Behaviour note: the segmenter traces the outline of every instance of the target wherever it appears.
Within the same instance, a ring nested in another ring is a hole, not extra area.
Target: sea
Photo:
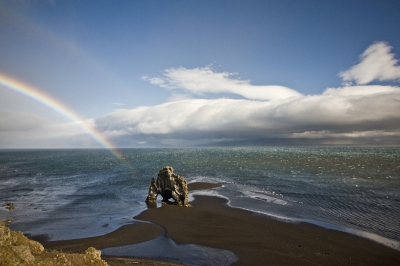
[[[247,210],[289,223],[306,222],[364,237],[400,251],[400,147],[245,147],[241,148],[203,148],[121,149],[121,158],[104,149],[0,150],[0,220],[11,219],[10,228],[19,230],[30,236],[45,236],[50,240],[72,239],[106,234],[126,224],[136,222],[132,218],[148,208],[145,202],[151,178],[156,178],[159,170],[166,166],[174,167],[176,173],[186,178],[189,183],[196,181],[218,183],[221,187],[209,190],[190,192],[190,201],[196,194],[224,197],[230,206]],[[12,203],[15,210],[11,211],[5,208],[6,203]],[[161,195],[157,204],[161,206]]]

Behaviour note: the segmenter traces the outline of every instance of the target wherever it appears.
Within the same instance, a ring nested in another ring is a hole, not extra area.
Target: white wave
[[[269,196],[264,193],[266,192],[260,191],[241,191],[241,192],[244,196],[249,197],[253,199],[265,201],[269,203],[279,204],[280,205],[284,205],[288,204],[288,202],[284,200]]]

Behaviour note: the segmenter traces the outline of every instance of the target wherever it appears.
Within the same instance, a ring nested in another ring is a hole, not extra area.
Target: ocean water
[[[0,207],[0,219],[12,218],[11,228],[32,235],[44,234],[52,240],[77,238],[98,235],[113,231],[121,225],[134,222],[133,217],[147,208],[145,202],[151,177],[156,177],[159,170],[166,165],[172,166],[177,174],[184,176],[189,182],[200,181],[219,183],[222,187],[208,191],[199,191],[190,194],[206,194],[227,198],[231,206],[246,209],[289,222],[308,222],[362,236],[396,249],[400,250],[400,149],[396,147],[269,147],[265,148],[205,148],[171,149],[121,149],[124,159],[120,160],[107,150],[96,149],[56,150],[0,150],[0,206],[11,201],[16,209],[12,212]]]

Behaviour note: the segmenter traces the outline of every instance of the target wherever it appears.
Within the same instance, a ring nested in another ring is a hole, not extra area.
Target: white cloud
[[[140,79],[147,81],[149,81],[151,84],[161,86],[159,87],[167,88],[168,86],[162,78],[158,77],[149,78],[146,76],[144,76]]]
[[[301,96],[300,93],[292,89],[282,86],[275,85],[263,86],[259,86],[251,85],[249,81],[234,78],[235,74],[227,72],[216,72],[209,67],[189,69],[181,67],[177,68],[171,68],[164,71],[162,77],[158,77],[150,78],[145,76],[140,79],[148,81],[152,84],[171,90],[178,91],[182,91],[186,93],[191,93],[197,95],[202,95],[206,93],[229,93],[236,94],[248,99],[267,100],[275,100]]]
[[[312,138],[318,137],[366,137],[365,132],[370,132],[369,135],[390,136],[400,136],[400,87],[370,86],[358,86],[356,87],[330,88],[320,95],[310,95],[274,101],[237,100],[229,99],[215,99],[211,100],[195,99],[164,103],[159,105],[126,110],[118,110],[110,114],[95,120],[96,125],[103,133],[117,141],[126,138],[144,142],[148,138],[163,140],[170,139],[185,141],[192,141],[196,143],[219,139],[291,138],[298,137]]]
[[[358,84],[368,84],[374,80],[385,81],[391,81],[400,79],[400,66],[397,65],[398,61],[393,53],[390,53],[392,47],[384,42],[376,42],[367,48],[360,57],[360,63],[343,72],[338,75],[342,77],[344,82],[354,81]]]

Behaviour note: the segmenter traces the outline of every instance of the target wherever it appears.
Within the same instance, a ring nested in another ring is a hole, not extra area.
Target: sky
[[[400,145],[400,15],[400,1],[339,0],[335,1],[302,0],[252,1],[176,1],[156,1],[5,0],[0,0],[0,149],[43,148],[100,148],[272,145]]]

